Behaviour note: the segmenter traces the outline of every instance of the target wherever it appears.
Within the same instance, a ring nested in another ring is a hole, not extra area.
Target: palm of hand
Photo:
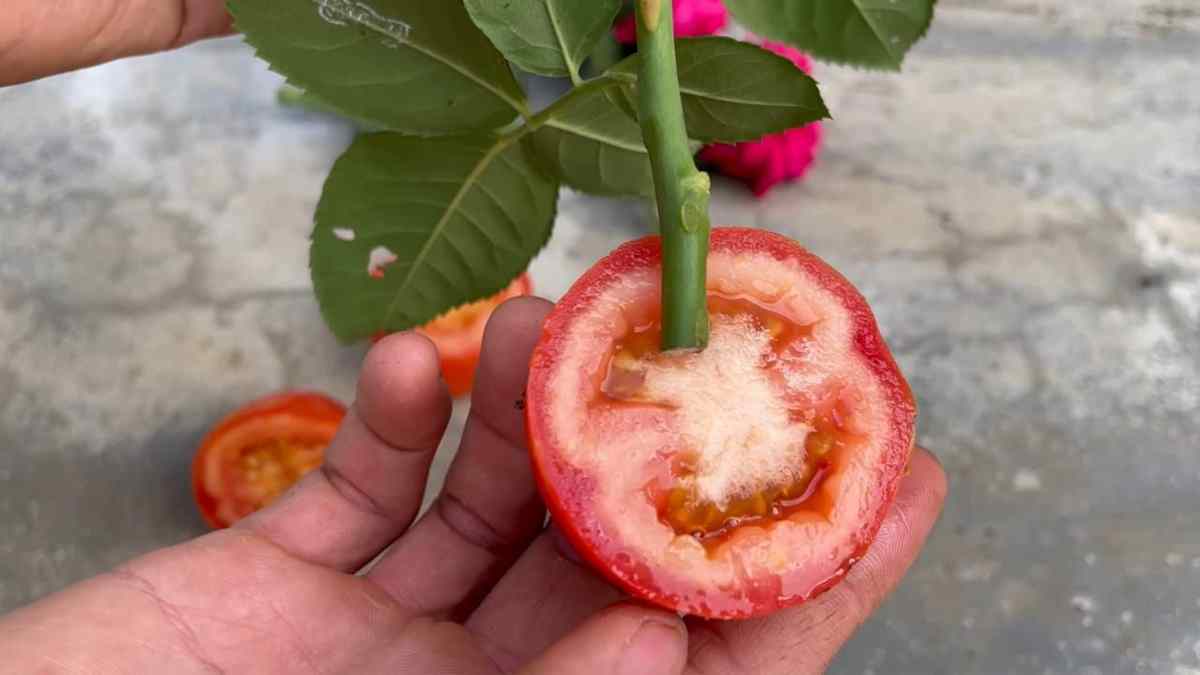
[[[271,507],[229,529],[149,555],[18,612],[0,623],[0,646],[10,664],[88,672],[109,665],[122,672],[322,672],[486,675],[514,672],[563,675],[602,673],[793,674],[819,672],[907,569],[936,518],[946,489],[941,470],[923,450],[914,455],[912,471],[868,556],[834,590],[802,606],[761,619],[741,622],[682,621],[672,613],[621,601],[622,594],[575,561],[545,522],[523,446],[523,421],[515,405],[524,388],[525,366],[549,303],[527,298],[507,303],[489,324],[475,396],[461,447],[435,506],[414,524],[431,458],[449,417],[449,400],[437,376],[437,357],[430,342],[410,333],[384,339],[367,357],[355,405],[327,454],[325,465]]]

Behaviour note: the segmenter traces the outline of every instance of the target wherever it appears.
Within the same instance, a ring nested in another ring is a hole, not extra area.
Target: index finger
[[[206,37],[228,34],[232,28],[231,18],[226,11],[223,0],[74,0],[63,2],[47,2],[43,0],[7,0],[4,20],[0,22],[0,86],[19,83],[128,56],[143,54],[179,47]]]
[[[430,464],[450,416],[450,399],[438,374],[438,355],[435,347],[426,337],[410,332],[388,335],[367,353],[359,380],[357,399],[325,454],[324,463],[269,507],[236,524],[260,534],[298,558],[347,572],[356,570],[390,544],[408,528],[420,505]]]

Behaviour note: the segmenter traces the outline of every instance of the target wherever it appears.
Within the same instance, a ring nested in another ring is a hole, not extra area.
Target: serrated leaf
[[[335,116],[356,126],[359,131],[371,132],[384,130],[368,120],[351,118],[344,112],[310,93],[287,84],[283,84],[277,92],[276,98],[279,103],[285,106],[297,108],[317,113]]]
[[[872,68],[898,70],[907,50],[925,34],[932,20],[934,0],[726,0],[726,4],[737,20],[753,31],[765,37],[791,44],[820,59]]]
[[[384,128],[425,135],[457,133],[501,127],[525,109],[524,97],[503,57],[474,25],[458,0],[230,0],[229,7],[237,26],[257,52],[293,84],[355,118],[363,118]]]
[[[512,63],[526,71],[547,76],[576,76],[582,63],[602,36],[610,29],[621,5],[620,0],[513,0],[465,0],[467,10],[476,24]]]
[[[556,104],[557,109],[545,124],[533,134],[533,144],[544,163],[563,182],[582,191],[595,194],[653,196],[653,182],[648,154],[643,143],[640,127],[617,103],[617,84],[587,88],[576,88]]]
[[[532,162],[526,144],[489,135],[428,138],[382,133],[361,135],[337,161],[328,177],[316,213],[310,252],[312,278],[323,315],[335,334],[342,340],[360,339],[381,331],[397,331],[424,324],[450,308],[497,293],[524,270],[549,237],[555,212],[558,185]]]
[[[758,46],[723,37],[703,37],[677,40],[675,45],[680,85],[688,137],[706,142],[731,142],[751,140],[830,117],[815,81],[787,59]],[[625,95],[633,101],[640,58],[635,54],[611,69],[610,76],[630,84]]]

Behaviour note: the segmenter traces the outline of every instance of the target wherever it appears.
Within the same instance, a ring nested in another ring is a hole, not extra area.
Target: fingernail
[[[682,669],[685,652],[685,644],[679,623],[667,623],[658,619],[651,618],[645,620],[629,640],[616,671],[617,675],[661,675],[665,673],[677,673]]]

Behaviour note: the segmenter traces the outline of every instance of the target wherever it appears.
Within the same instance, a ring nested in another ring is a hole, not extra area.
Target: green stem
[[[709,231],[709,177],[696,169],[686,135],[674,45],[672,0],[637,0],[637,33],[640,68],[638,83],[640,125],[652,165],[662,242],[662,350],[704,348],[708,339],[708,319],[706,301],[706,267]]]

